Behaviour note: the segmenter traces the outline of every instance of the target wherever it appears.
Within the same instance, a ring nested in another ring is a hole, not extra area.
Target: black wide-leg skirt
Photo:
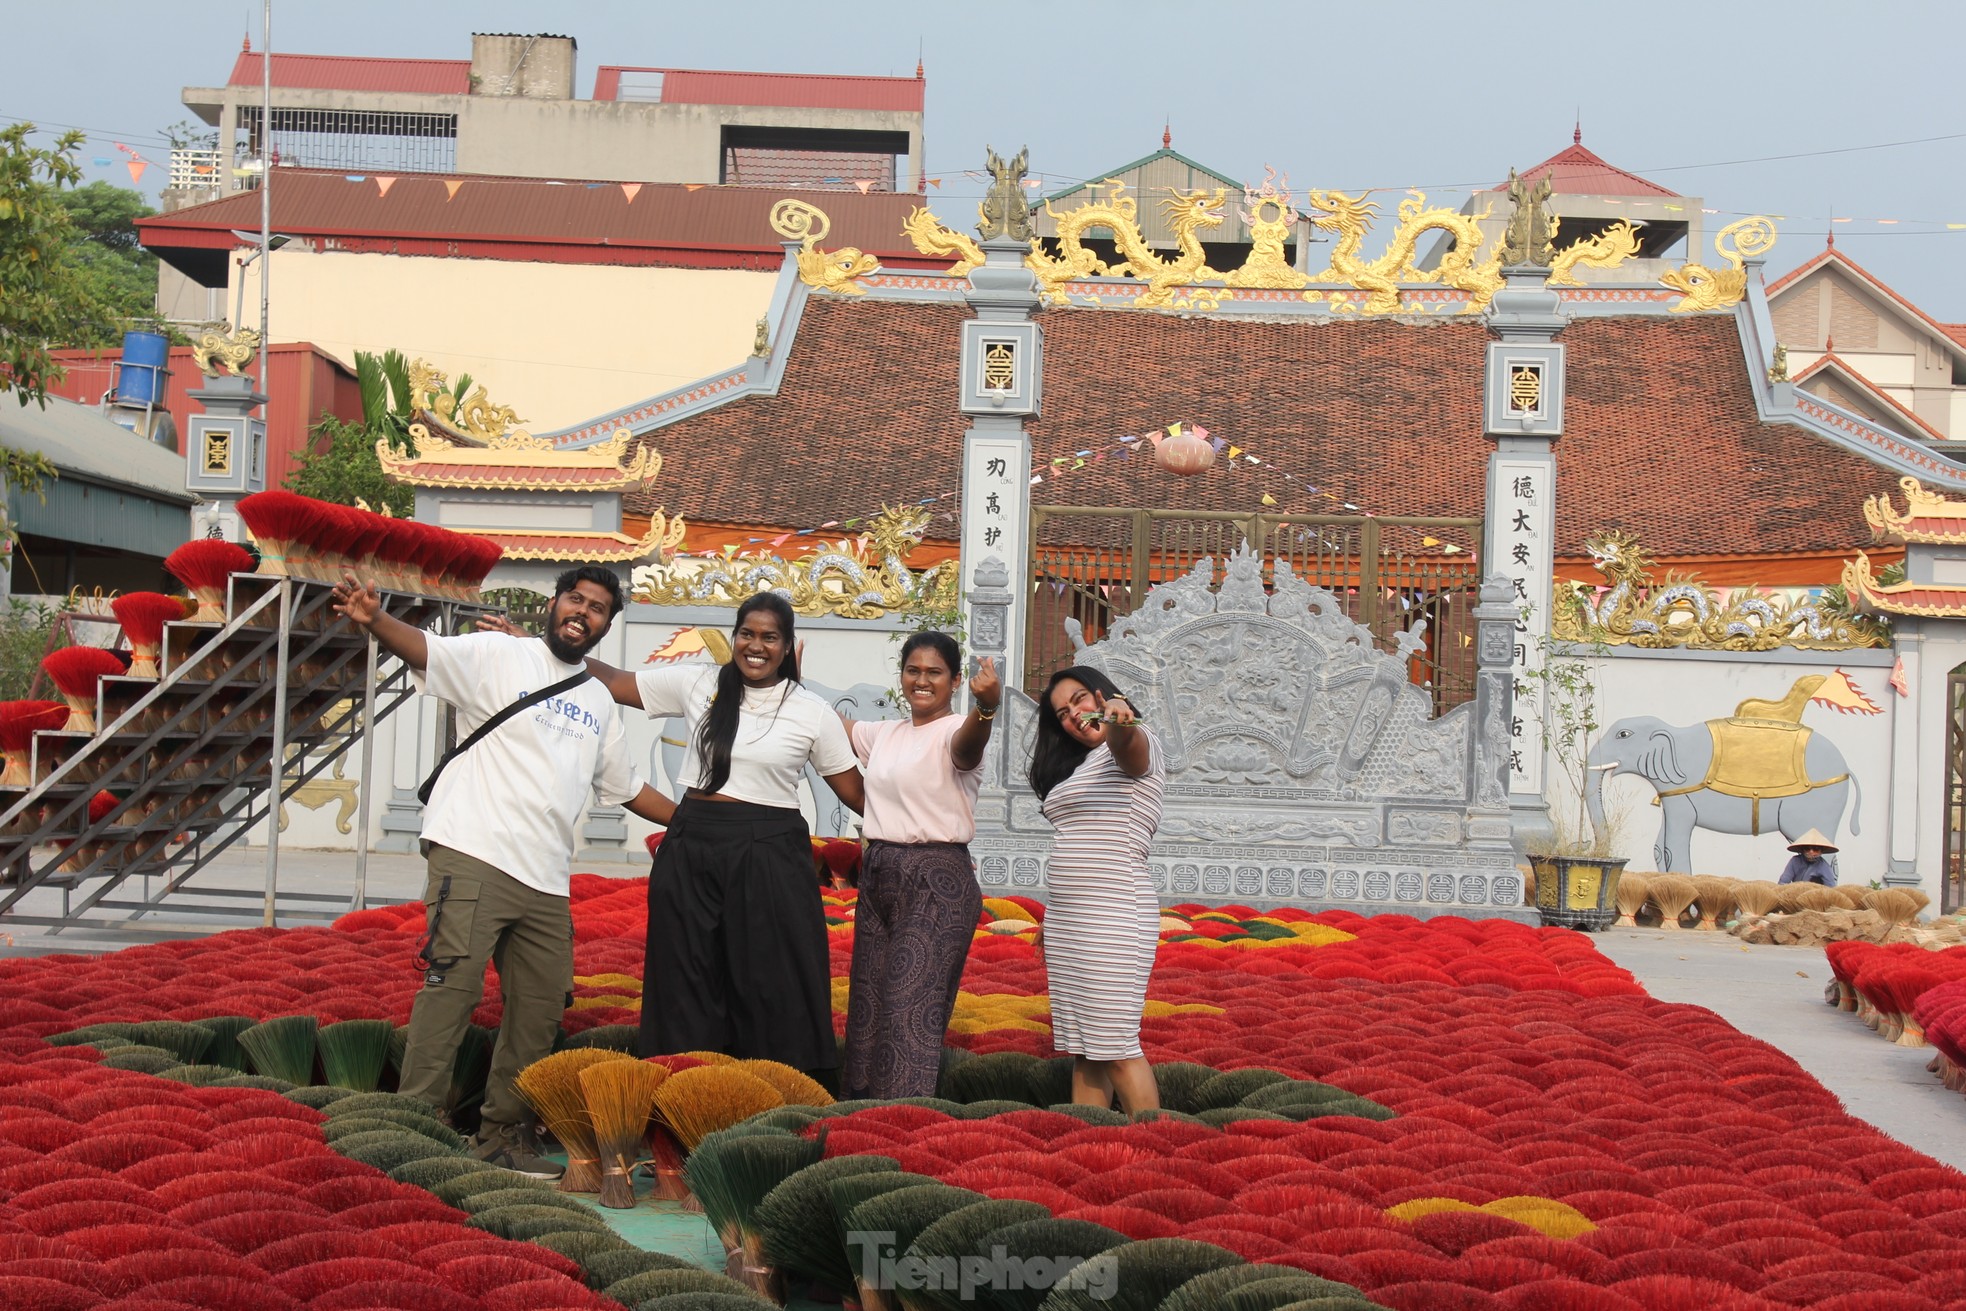
[[[808,1071],[835,1068],[838,1062],[831,1003],[827,933],[806,823],[798,810],[690,798],[683,800],[654,860],[649,888],[649,916],[639,1043],[642,1056],[709,1050],[744,1059],[768,1059]]]

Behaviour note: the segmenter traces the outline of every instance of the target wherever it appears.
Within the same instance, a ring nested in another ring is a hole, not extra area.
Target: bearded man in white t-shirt
[[[573,984],[570,866],[576,830],[591,794],[664,826],[674,815],[674,803],[644,783],[631,763],[615,702],[605,685],[590,678],[516,713],[442,768],[424,812],[421,843],[427,859],[427,934],[418,962],[426,977],[412,1007],[400,1091],[443,1108],[460,1042],[482,995],[487,960],[498,965],[503,1013],[472,1155],[537,1178],[555,1178],[563,1168],[542,1156],[529,1109],[513,1087],[520,1069],[550,1054]],[[511,705],[585,670],[585,656],[603,638],[626,601],[620,578],[605,568],[586,566],[559,576],[543,637],[516,641],[498,632],[436,637],[386,614],[374,587],[348,574],[334,592],[335,609],[410,667],[421,690],[457,708],[460,738]]]

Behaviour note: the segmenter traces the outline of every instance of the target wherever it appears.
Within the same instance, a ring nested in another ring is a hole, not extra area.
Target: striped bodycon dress
[[[1145,776],[1128,777],[1104,744],[1092,750],[1074,773],[1053,788],[1041,810],[1057,831],[1047,870],[1048,887],[1043,932],[1054,1049],[1101,1062],[1141,1056],[1140,1021],[1158,940],[1159,902],[1147,864],[1148,845],[1161,819],[1165,771],[1160,744],[1149,735],[1150,765]]]

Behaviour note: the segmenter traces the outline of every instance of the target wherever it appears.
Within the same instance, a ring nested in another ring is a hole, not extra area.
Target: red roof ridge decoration
[[[1526,182],[1540,181],[1545,175],[1550,178],[1553,192],[1558,194],[1648,196],[1681,200],[1681,195],[1627,170],[1614,166],[1576,140],[1573,144],[1531,168],[1520,171],[1519,177]],[[1490,189],[1497,191],[1507,190],[1506,182]]]
[[[1966,324],[1950,325],[1941,323],[1852,259],[1843,249],[1828,245],[1808,260],[1767,286],[1765,294],[1770,301],[1784,289],[1817,269],[1833,263],[1842,266],[1876,291],[1889,298],[1935,333],[1944,345],[1966,358]]]
[[[417,487],[516,490],[561,490],[575,487],[589,492],[618,491],[649,484],[659,475],[664,458],[652,444],[635,445],[628,429],[619,429],[607,441],[570,449],[520,431],[502,436],[497,444],[476,444],[468,435],[446,426],[434,432],[428,422],[411,425],[412,452],[403,453],[384,438],[377,442],[377,454],[385,473],[398,482]]]
[[[618,531],[555,529],[473,529],[474,534],[496,540],[503,549],[503,559],[606,564],[628,564],[653,558],[666,560],[682,540],[686,525],[681,515],[669,520],[659,513],[652,516],[649,530],[638,540]]]
[[[1966,501],[1953,500],[1940,493],[1926,489],[1918,479],[1906,475],[1898,481],[1907,505],[1904,513],[1897,512],[1887,493],[1866,498],[1862,513],[1878,541],[1898,544],[1929,544],[1952,545],[1966,543]]]
[[[1879,582],[1872,570],[1868,556],[1861,551],[1846,564],[1840,581],[1853,608],[1863,614],[1875,616],[1966,617],[1966,584],[1921,584],[1908,581],[1889,585]]]
[[[1890,409],[1932,440],[1947,441],[1946,436],[1934,428],[1925,420],[1886,392],[1833,350],[1826,348],[1823,354],[1791,377],[1790,382],[1799,384],[1823,372],[1832,371]]]

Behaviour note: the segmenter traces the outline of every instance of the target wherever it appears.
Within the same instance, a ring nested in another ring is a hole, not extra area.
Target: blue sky
[[[1094,175],[1156,149],[1166,121],[1178,150],[1224,173],[1259,182],[1267,163],[1287,172],[1294,187],[1385,188],[1388,211],[1408,186],[1449,204],[1563,148],[1580,113],[1585,144],[1613,163],[1704,201],[1712,228],[1750,211],[1784,216],[1770,273],[1790,268],[1820,249],[1832,215],[1839,247],[1943,321],[1966,321],[1966,110],[1957,91],[1966,9],[1958,0],[1873,0],[1753,6],[1680,0],[1533,8],[1488,2],[1329,5],[1132,3],[842,4],[518,3],[513,0],[274,0],[275,50],[464,59],[471,31],[562,31],[579,39],[577,91],[587,95],[601,63],[908,76],[920,51],[928,76],[926,160],[939,213],[952,220],[971,211],[985,145],[1026,146],[1049,188]],[[0,118],[84,126],[88,174],[128,185],[118,141],[159,162],[145,189],[162,179],[161,128],[186,117],[179,89],[223,82],[248,29],[259,46],[260,3],[162,5],[76,0],[16,9],[7,18],[10,69],[0,88]]]

